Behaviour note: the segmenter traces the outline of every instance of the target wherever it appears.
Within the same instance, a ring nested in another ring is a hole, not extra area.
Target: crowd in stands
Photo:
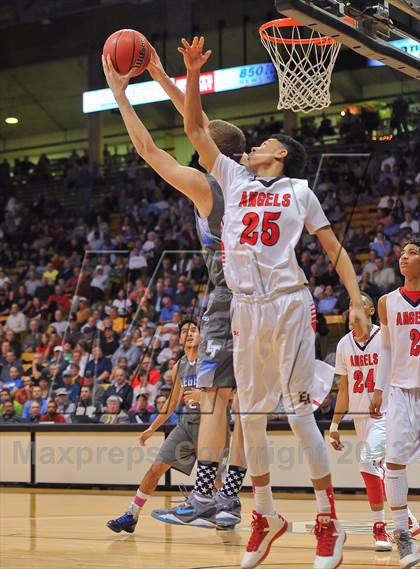
[[[178,326],[184,316],[201,316],[209,291],[207,273],[196,235],[191,204],[145,167],[137,167],[129,174],[127,170],[93,214],[81,199],[80,210],[73,215],[40,198],[31,204],[21,203],[0,179],[0,401],[0,422],[104,423],[108,424],[148,423],[163,410],[172,387],[172,369],[182,350],[178,342]],[[420,134],[415,129],[402,146],[384,146],[385,152],[375,152],[369,160],[365,157],[333,159],[324,166],[315,190],[340,239],[351,254],[361,288],[375,299],[399,285],[398,258],[404,236],[419,232],[420,210]],[[348,298],[337,274],[313,236],[304,235],[296,251],[317,307],[320,336],[328,333],[325,317],[334,314],[347,314]],[[355,200],[374,212],[374,220],[369,226],[348,224]],[[63,183],[63,191],[73,190],[89,201],[83,176],[73,179],[70,173]],[[78,172],[86,163],[86,157],[76,157]],[[126,163],[140,164],[133,153]],[[38,169],[37,177],[45,175],[48,169]],[[329,412],[331,401],[326,401],[324,411]],[[175,413],[169,422],[178,420]]]

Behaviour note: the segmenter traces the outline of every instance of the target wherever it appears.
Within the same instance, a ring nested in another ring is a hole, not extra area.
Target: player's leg
[[[407,503],[408,493],[408,482],[406,470],[406,465],[420,460],[420,443],[418,435],[420,427],[420,389],[414,390],[405,390],[391,386],[388,403],[387,418],[386,455],[386,472],[385,483],[387,499],[390,507],[395,529],[394,534],[400,557],[400,566],[406,568],[415,566],[420,560],[420,556],[416,545],[409,532]]]
[[[188,475],[190,474],[195,463],[196,457],[195,451],[196,447],[198,431],[198,425],[193,423],[190,426],[183,418],[171,432],[162,445],[154,462],[148,471],[140,484],[135,496],[128,509],[123,515],[118,518],[109,521],[107,525],[110,529],[116,532],[123,530],[132,533],[137,523],[140,512],[150,496],[154,491],[160,479],[169,468],[174,468]]]
[[[360,473],[364,481],[373,520],[373,535],[376,551],[391,551],[392,547],[386,531],[384,504],[385,495],[384,488],[384,470],[382,466],[385,455],[385,442],[386,436],[385,419],[372,419],[368,417],[361,417],[354,420],[357,436],[362,445],[360,453],[359,466]]]
[[[141,482],[134,498],[127,511],[116,519],[109,520],[107,523],[108,528],[117,533],[124,531],[128,533],[133,533],[137,524],[140,512],[148,499],[155,489],[160,479],[171,467],[171,465],[163,462],[155,461],[147,472]]]
[[[312,299],[308,290],[304,289],[279,300],[283,306],[278,308],[284,315],[284,330],[293,330],[294,334],[286,334],[281,353],[280,366],[283,400],[291,427],[302,446],[315,492],[318,513],[315,528],[315,533],[317,540],[317,549],[314,564],[314,569],[328,569],[338,567],[342,560],[343,545],[346,537],[337,520],[327,449],[325,441],[316,425],[311,404],[311,391],[315,370],[315,350],[314,333],[311,320],[311,307]]]
[[[246,465],[244,449],[243,432],[240,418],[239,403],[236,394],[232,403],[232,412],[234,420],[234,427],[230,443],[230,452],[226,478],[215,498],[217,509],[216,520],[218,529],[233,529],[241,520],[241,504],[238,496],[242,486],[246,473]]]
[[[252,530],[245,553],[241,561],[241,568],[246,569],[257,567],[269,554],[272,543],[287,530],[287,521],[276,513],[270,483],[269,443],[266,430],[267,426],[267,414],[274,411],[277,407],[280,395],[277,366],[272,333],[276,316],[271,303],[264,305],[235,300],[232,322],[234,333],[234,355],[235,375],[238,387],[238,395],[244,440],[246,463],[253,484],[255,505],[252,517]]]

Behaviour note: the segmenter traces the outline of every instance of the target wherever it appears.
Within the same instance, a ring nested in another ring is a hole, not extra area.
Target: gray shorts
[[[190,475],[196,460],[196,452],[198,437],[199,421],[191,422],[181,419],[180,421],[165,440],[156,458],[156,462],[160,462],[168,464],[173,468],[187,475]]]
[[[206,311],[202,318],[200,329],[201,340],[197,365],[197,388],[221,387],[236,388],[233,366],[233,342],[231,328],[231,306],[232,294],[229,289],[222,287],[216,287],[210,295]]]

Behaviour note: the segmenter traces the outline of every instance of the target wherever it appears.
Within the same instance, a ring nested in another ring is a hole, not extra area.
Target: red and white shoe
[[[316,555],[312,569],[334,569],[340,566],[343,560],[343,548],[346,537],[345,531],[341,528],[339,523],[336,519],[332,518],[330,514],[320,513],[317,516],[314,532],[317,540],[317,546]]]
[[[410,533],[413,538],[419,534],[420,534],[420,525],[417,519],[411,514],[408,519],[408,524]]]
[[[281,516],[277,514],[273,515],[263,515],[254,511],[252,513],[252,532],[247,545],[246,551],[241,561],[240,569],[252,569],[260,564],[268,555],[273,542],[286,532],[288,525],[287,521]]]
[[[388,536],[386,532],[386,524],[382,522],[376,522],[373,526],[373,535],[375,543],[375,551],[392,551],[392,545]]]

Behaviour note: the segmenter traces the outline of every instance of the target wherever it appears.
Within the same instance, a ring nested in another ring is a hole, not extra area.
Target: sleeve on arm
[[[311,235],[317,231],[322,228],[330,225],[330,223],[324,212],[320,203],[318,199],[313,192],[313,191],[308,188],[308,195],[304,222],[307,230]]]
[[[345,359],[342,341],[340,341],[337,346],[336,352],[335,373],[335,374],[342,375],[347,375],[348,373],[345,361]]]
[[[211,172],[210,173],[218,182],[222,190],[224,195],[231,184],[235,176],[240,172],[243,167],[238,164],[233,160],[226,156],[221,153],[219,153],[216,159]]]
[[[380,337],[381,343],[381,348],[377,371],[376,375],[375,388],[379,390],[384,391],[389,382],[390,378],[390,372],[392,364],[391,351],[391,347],[389,331],[388,326],[381,323]]]

